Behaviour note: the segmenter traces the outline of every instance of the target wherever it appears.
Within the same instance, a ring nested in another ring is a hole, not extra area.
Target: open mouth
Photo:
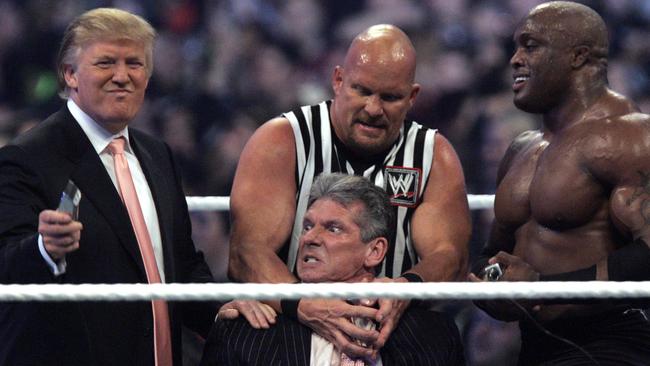
[[[311,256],[310,256],[306,256],[303,258],[303,262],[306,263],[316,263],[320,261],[315,257]]]
[[[527,75],[517,75],[519,76],[514,76],[514,80],[513,85],[512,87],[514,91],[517,91],[523,87],[525,83],[529,80],[530,77]]]

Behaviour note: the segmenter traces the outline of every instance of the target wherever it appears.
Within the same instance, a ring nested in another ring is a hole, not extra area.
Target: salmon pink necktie
[[[115,172],[119,188],[119,192],[123,202],[127,209],[137,240],[144,264],[148,283],[161,283],[161,278],[156,262],[152,244],[145,222],[132,178],[124,152],[124,148],[126,141],[124,136],[113,140],[108,146],[114,160]],[[154,331],[155,366],[172,366],[170,322],[167,303],[163,300],[152,300]]]

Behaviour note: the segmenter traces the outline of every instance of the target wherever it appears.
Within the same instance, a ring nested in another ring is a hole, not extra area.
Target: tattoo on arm
[[[638,198],[642,201],[639,203],[640,213],[644,220],[644,224],[650,224],[650,173],[645,173],[641,171],[637,171],[640,177],[640,186],[636,189],[631,197],[627,200],[626,205],[631,206]]]

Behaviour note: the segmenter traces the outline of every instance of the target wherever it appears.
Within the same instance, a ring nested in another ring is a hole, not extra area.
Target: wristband
[[[294,320],[298,320],[298,316],[297,312],[300,299],[295,300],[291,299],[282,299],[280,302],[281,309],[283,314],[289,318]]]
[[[424,282],[422,278],[418,275],[414,273],[410,272],[406,272],[408,273],[403,273],[402,276],[404,278],[409,282]]]
[[[410,272],[402,273],[402,277],[406,279],[409,283],[413,283],[417,282],[421,283],[424,282],[422,278],[418,275],[414,273]],[[422,305],[426,303],[422,300],[418,299],[411,299],[409,305],[409,307],[419,307],[424,306]]]

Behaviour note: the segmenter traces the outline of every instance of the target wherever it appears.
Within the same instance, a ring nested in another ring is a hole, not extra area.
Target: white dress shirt
[[[312,331],[311,337],[310,360],[310,366],[341,366],[341,352],[336,349],[332,343]],[[365,320],[361,318],[352,318],[354,324],[362,328],[367,330],[375,328],[375,324],[371,321]],[[384,366],[380,356],[374,361],[375,362],[366,360],[364,364],[370,366]]]

